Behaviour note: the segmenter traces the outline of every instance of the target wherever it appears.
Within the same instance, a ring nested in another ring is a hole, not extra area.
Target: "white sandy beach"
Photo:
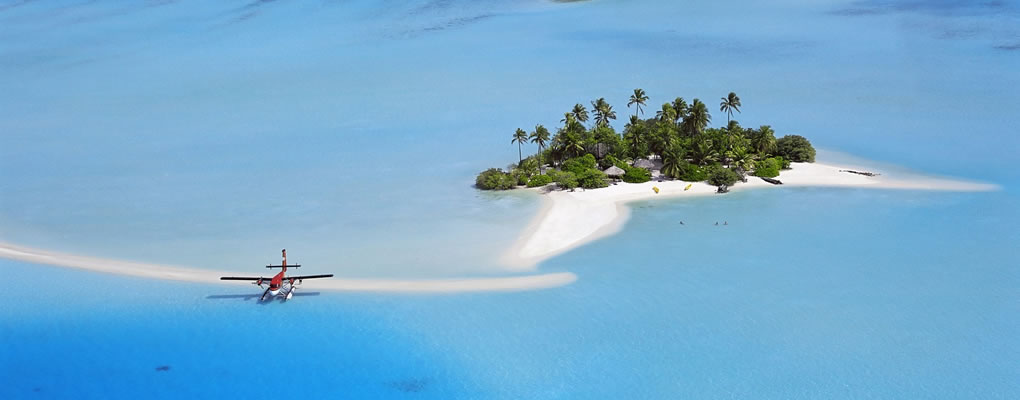
[[[576,247],[619,231],[629,216],[628,202],[647,199],[715,195],[715,187],[703,182],[692,183],[681,181],[651,182],[637,184],[620,183],[606,188],[576,192],[553,191],[543,195],[543,205],[539,213],[500,260],[511,270],[520,271],[531,270],[542,261]],[[794,163],[792,170],[783,171],[779,177],[784,183],[780,186],[772,185],[756,177],[748,177],[748,182],[736,184],[731,190],[768,189],[797,186],[963,191],[979,191],[996,190],[995,185],[916,175],[888,174],[872,177],[848,173],[839,170],[862,168],[816,163]],[[576,275],[568,272],[504,277],[403,280],[397,279],[350,279],[340,278],[306,281],[303,286],[311,289],[345,291],[416,293],[425,292],[440,293],[531,290],[563,286],[576,281]],[[90,257],[49,251],[0,242],[0,258],[129,276],[212,284],[237,284],[219,280],[220,276],[258,275],[260,271],[219,271]],[[690,183],[691,189],[683,190]]]
[[[515,291],[541,289],[562,286],[574,282],[577,278],[573,273],[551,273],[547,274],[506,277],[420,280],[352,279],[335,278],[305,281],[300,287],[304,289],[369,292],[442,293],[495,291]],[[208,270],[89,257],[53,252],[0,242],[0,257],[32,263],[74,268],[98,272],[137,277],[201,283],[245,286],[244,284],[219,280],[219,276],[258,276],[261,271],[256,270],[244,272]]]
[[[703,182],[666,181],[660,182],[653,181],[639,184],[620,183],[609,187],[591,190],[553,191],[542,195],[544,203],[539,213],[519,237],[515,243],[501,258],[502,263],[512,269],[519,270],[531,269],[544,260],[584,244],[612,234],[620,230],[629,216],[628,202],[657,198],[671,198],[716,195],[716,187]],[[750,175],[746,183],[738,182],[730,191],[754,189],[776,189],[784,187],[833,187],[957,191],[985,191],[998,189],[996,185],[917,175],[889,174],[884,171],[869,169],[882,175],[872,177],[839,171],[848,169],[860,171],[863,167],[851,166],[839,166],[821,163],[793,163],[791,170],[782,171],[779,178],[784,185],[773,185]],[[660,188],[657,194],[652,187]],[[689,183],[692,188],[684,191]]]

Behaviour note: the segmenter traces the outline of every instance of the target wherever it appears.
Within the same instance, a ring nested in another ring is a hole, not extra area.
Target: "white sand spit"
[[[341,278],[310,280],[304,282],[301,287],[306,289],[367,292],[442,293],[500,291],[517,291],[550,288],[569,284],[577,280],[576,275],[564,272],[534,275],[506,277],[405,280],[377,279],[345,279]],[[241,282],[230,282],[218,280],[220,276],[258,276],[262,271],[254,270],[245,272],[208,270],[89,257],[53,252],[0,242],[0,258],[4,258],[33,263],[75,268],[98,272],[138,277],[212,284],[241,285]]]
[[[539,262],[591,241],[613,234],[620,230],[629,216],[628,202],[656,198],[669,198],[714,195],[717,188],[703,182],[663,181],[637,184],[622,183],[605,188],[573,192],[555,191],[543,195],[543,208],[512,246],[501,258],[501,262],[511,269],[525,270],[534,268]],[[818,163],[793,163],[791,170],[782,171],[779,178],[784,185],[773,185],[750,175],[746,183],[738,183],[730,189],[734,191],[752,189],[794,187],[833,187],[958,191],[985,191],[999,189],[996,185],[916,175],[896,174],[891,175],[880,171],[881,175],[872,177],[845,172],[840,170],[858,169]],[[657,194],[652,187],[660,188]],[[684,190],[690,184],[690,190]]]

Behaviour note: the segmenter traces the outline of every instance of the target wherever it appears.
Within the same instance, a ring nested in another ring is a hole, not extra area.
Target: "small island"
[[[741,100],[734,92],[721,99],[720,109],[727,117],[726,128],[709,128],[712,118],[705,104],[696,98],[689,104],[681,97],[663,105],[653,118],[641,119],[648,97],[642,89],[635,89],[627,105],[635,109],[621,136],[609,125],[617,114],[603,97],[591,102],[591,110],[580,104],[565,114],[554,137],[543,125],[537,125],[531,133],[517,128],[510,143],[518,145],[519,161],[505,169],[491,168],[477,175],[476,187],[483,190],[504,190],[522,188],[542,188],[542,209],[501,258],[501,263],[512,269],[531,269],[544,260],[573,248],[614,233],[621,229],[630,213],[627,203],[652,198],[705,196],[745,189],[783,187],[830,187],[953,191],[984,191],[997,189],[996,185],[904,173],[890,174],[867,171],[860,166],[815,163],[816,151],[805,137],[790,134],[777,139],[772,127],[744,128],[731,117],[740,112]],[[538,146],[537,153],[524,158],[523,146],[529,142]]]
[[[772,184],[781,183],[775,178],[795,162],[814,162],[816,152],[809,141],[801,136],[791,134],[777,139],[770,125],[762,125],[757,128],[744,128],[731,116],[742,107],[740,97],[732,92],[721,98],[720,111],[726,113],[727,121],[725,128],[709,128],[712,118],[705,103],[695,97],[689,105],[682,96],[663,104],[653,118],[641,119],[648,97],[643,89],[635,89],[626,106],[635,108],[621,136],[609,123],[618,117],[611,105],[603,98],[592,101],[590,110],[578,102],[561,120],[562,124],[551,138],[548,129],[538,124],[530,133],[519,128],[514,132],[511,143],[518,145],[519,161],[506,169],[492,168],[482,172],[476,177],[476,187],[485,190],[501,190],[552,185],[562,190],[597,189],[620,183],[643,183],[652,180],[679,180],[687,182],[704,182],[717,187],[720,194],[739,181],[747,182],[747,175],[762,177]],[[523,157],[523,146],[529,142],[538,146],[538,153]]]

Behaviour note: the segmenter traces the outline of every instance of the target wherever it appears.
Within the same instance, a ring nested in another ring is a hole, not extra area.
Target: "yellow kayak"
[[[684,191],[685,191],[689,190],[692,186],[692,184],[688,184],[684,189]]]
[[[655,193],[658,194],[660,189],[658,187],[654,187],[652,188]]]

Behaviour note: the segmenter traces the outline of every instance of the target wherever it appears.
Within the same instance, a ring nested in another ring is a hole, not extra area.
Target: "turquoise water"
[[[505,248],[538,207],[534,195],[478,193],[470,187],[478,170],[514,160],[509,137],[515,127],[556,126],[560,114],[575,103],[605,96],[623,117],[631,88],[644,87],[655,105],[678,95],[712,101],[732,90],[744,99],[740,122],[808,136],[816,145],[921,171],[998,183],[1004,190],[990,193],[798,189],[734,193],[721,198],[637,203],[624,231],[542,263],[538,271],[573,271],[580,279],[567,287],[533,292],[456,295],[393,295],[326,293],[263,306],[239,297],[251,288],[152,281],[0,261],[0,272],[10,277],[0,312],[0,392],[6,398],[245,396],[281,391],[291,396],[367,398],[1014,398],[1020,394],[1018,241],[1016,109],[1020,109],[1017,4],[887,1],[705,5],[660,1],[555,3],[538,1],[305,2],[0,3],[0,240],[104,257],[237,270],[273,260],[282,246],[307,267],[361,277],[505,276],[488,255]]]

